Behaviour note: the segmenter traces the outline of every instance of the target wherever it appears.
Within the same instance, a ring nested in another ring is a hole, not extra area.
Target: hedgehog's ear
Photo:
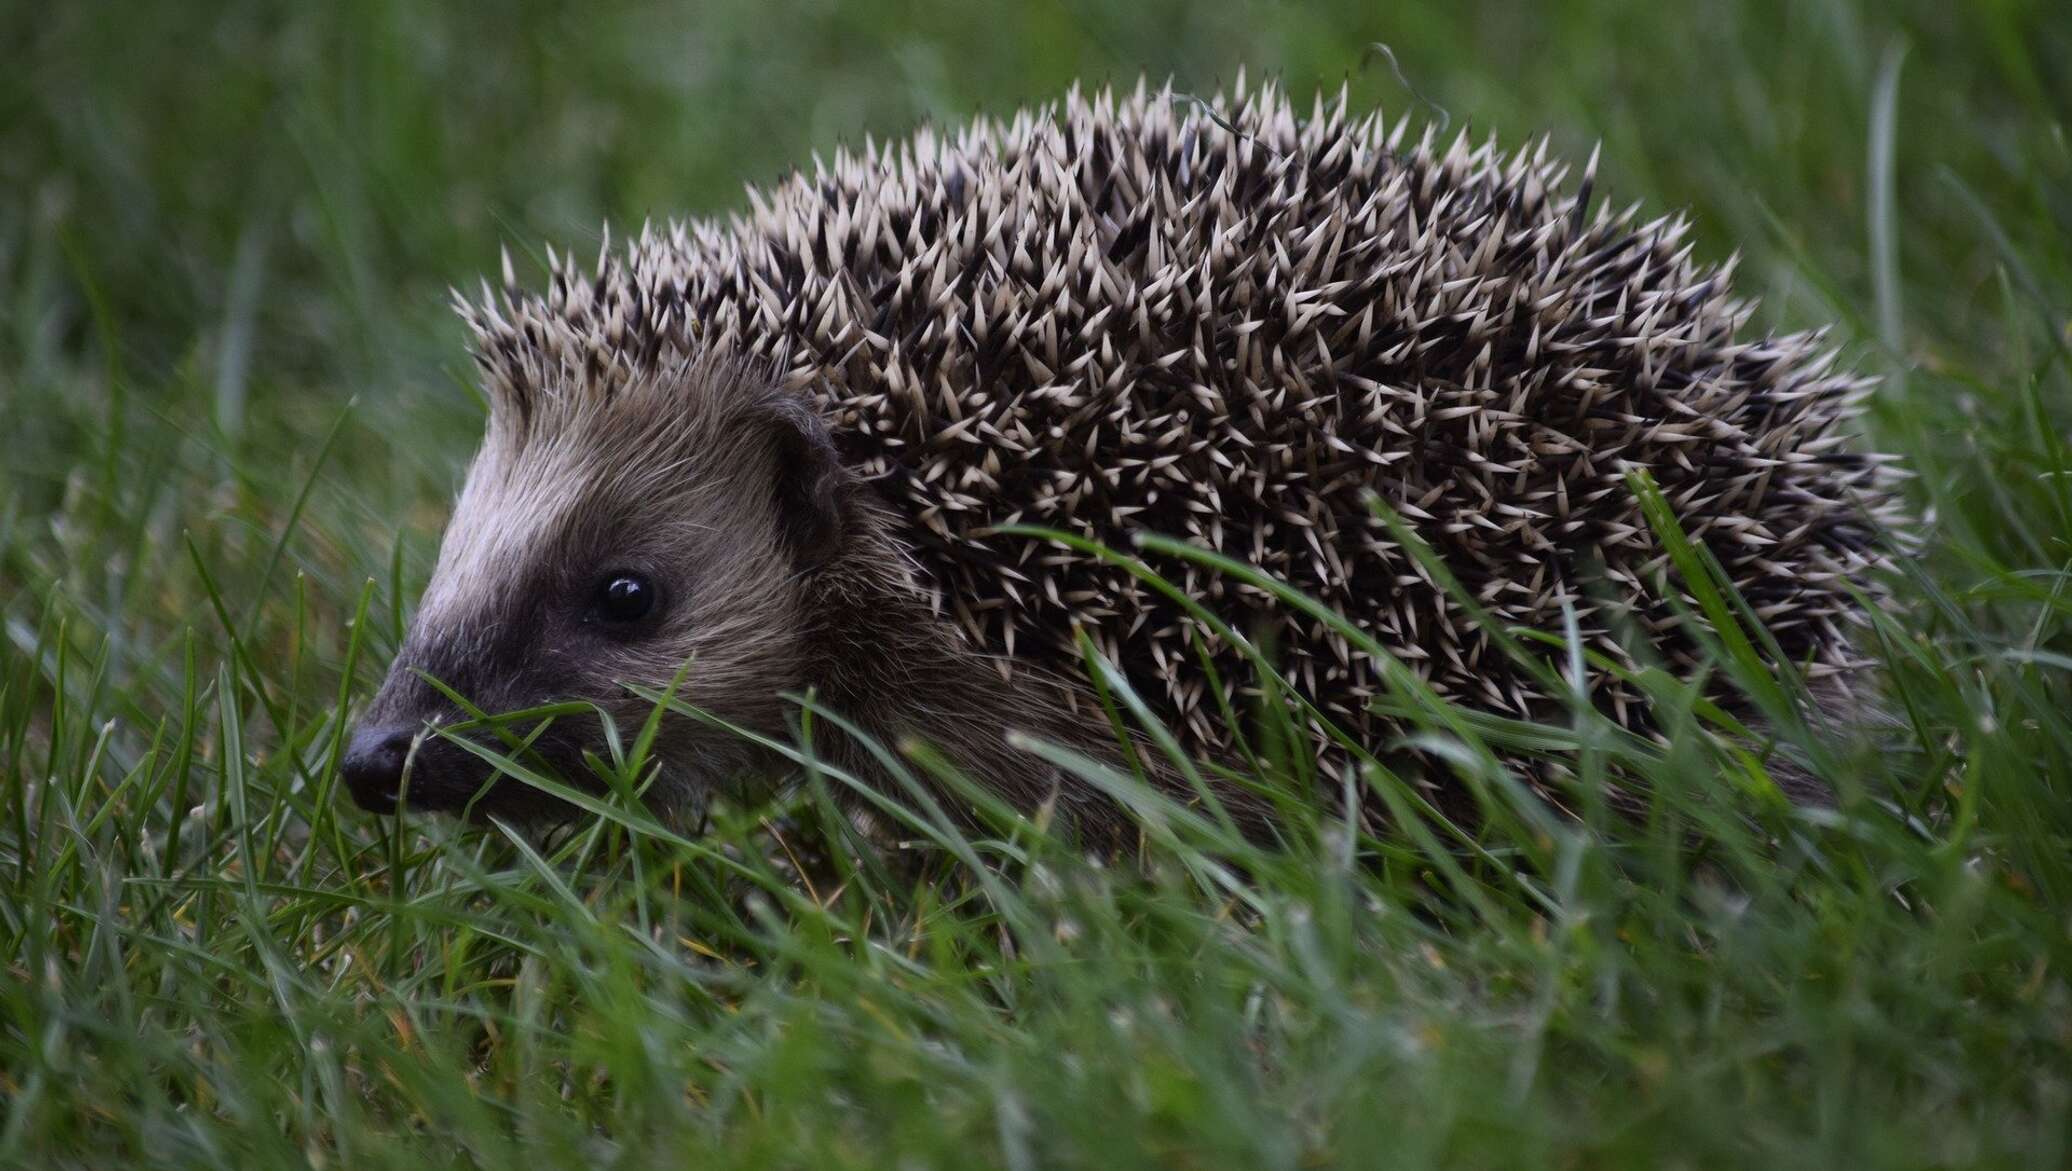
[[[825,420],[811,404],[789,395],[768,400],[757,412],[759,423],[769,429],[775,458],[775,494],[781,540],[803,571],[819,568],[837,552],[843,540],[852,480],[841,460]]]

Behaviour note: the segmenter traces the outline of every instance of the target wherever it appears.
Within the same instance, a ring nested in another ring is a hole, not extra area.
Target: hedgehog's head
[[[817,413],[800,396],[775,390],[729,363],[677,361],[634,377],[584,382],[581,369],[521,382],[494,377],[490,425],[447,529],[434,573],[388,677],[352,735],[342,774],[354,798],[369,810],[392,812],[407,781],[407,807],[529,819],[558,813],[561,804],[521,781],[503,778],[465,745],[429,730],[468,719],[433,678],[485,713],[505,713],[570,701],[596,709],[554,717],[528,749],[571,785],[602,788],[584,754],[607,758],[600,711],[615,722],[628,746],[655,705],[632,688],[667,689],[681,677],[677,698],[726,722],[773,734],[785,728],[780,692],[809,684],[807,583],[844,546],[852,484]],[[748,740],[710,723],[680,716],[663,719],[654,749],[668,786],[680,799],[723,787],[764,767]],[[508,754],[512,745],[487,725],[455,733]],[[528,721],[503,730],[523,739],[539,722]]]

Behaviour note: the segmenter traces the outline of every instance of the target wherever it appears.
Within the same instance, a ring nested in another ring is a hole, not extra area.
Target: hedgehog
[[[528,753],[581,787],[610,722],[638,729],[666,690],[682,704],[657,726],[649,801],[682,812],[720,795],[765,793],[795,774],[802,695],[821,713],[813,755],[897,795],[895,746],[918,742],[1013,809],[1112,836],[1123,816],[1052,747],[1116,767],[1144,767],[1085,668],[1091,647],[1195,760],[1236,762],[1257,680],[1242,641],[1269,648],[1319,724],[1376,747],[1401,739],[1385,670],[1329,624],[1191,559],[1158,567],[1191,607],[1117,556],[1140,533],[1166,534],[1259,568],[1345,616],[1443,697],[1498,716],[1545,721],[1569,704],[1499,646],[1490,627],[1570,632],[1597,663],[1634,667],[1636,631],[1650,662],[1696,673],[1705,653],[1687,608],[1659,586],[1667,555],[1628,478],[1643,469],[1809,682],[1840,692],[1865,661],[1854,636],[1892,558],[1898,469],[1856,441],[1867,389],[1818,333],[1754,335],[1724,266],[1694,260],[1687,222],[1594,203],[1595,152],[1576,183],[1544,137],[1519,152],[1319,97],[1303,118],[1275,84],[1201,102],[1140,83],[1132,94],[1099,93],[814,161],[728,217],[651,226],[587,270],[548,248],[544,291],[522,289],[506,251],[500,289],[459,296],[489,414],[428,584],[390,673],[351,735],[342,777],[362,807],[431,809],[532,820],[567,811],[538,787],[496,776],[445,724],[483,713],[572,700],[589,708],[534,730]],[[1627,672],[1604,668],[1585,679],[1589,702],[1626,727],[1649,731],[1647,703]],[[1439,560],[1482,621],[1397,539],[1377,499]]]

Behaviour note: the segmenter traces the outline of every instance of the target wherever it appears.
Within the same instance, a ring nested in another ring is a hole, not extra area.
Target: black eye
[[[655,607],[657,591],[647,578],[635,573],[617,572],[606,575],[599,583],[593,604],[597,617],[604,622],[619,624],[632,623],[648,616]]]

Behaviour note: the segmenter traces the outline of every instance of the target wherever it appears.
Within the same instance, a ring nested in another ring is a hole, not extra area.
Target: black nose
[[[368,811],[379,813],[394,813],[412,737],[410,730],[393,727],[371,727],[361,726],[352,733],[341,767],[341,775],[355,802]]]

